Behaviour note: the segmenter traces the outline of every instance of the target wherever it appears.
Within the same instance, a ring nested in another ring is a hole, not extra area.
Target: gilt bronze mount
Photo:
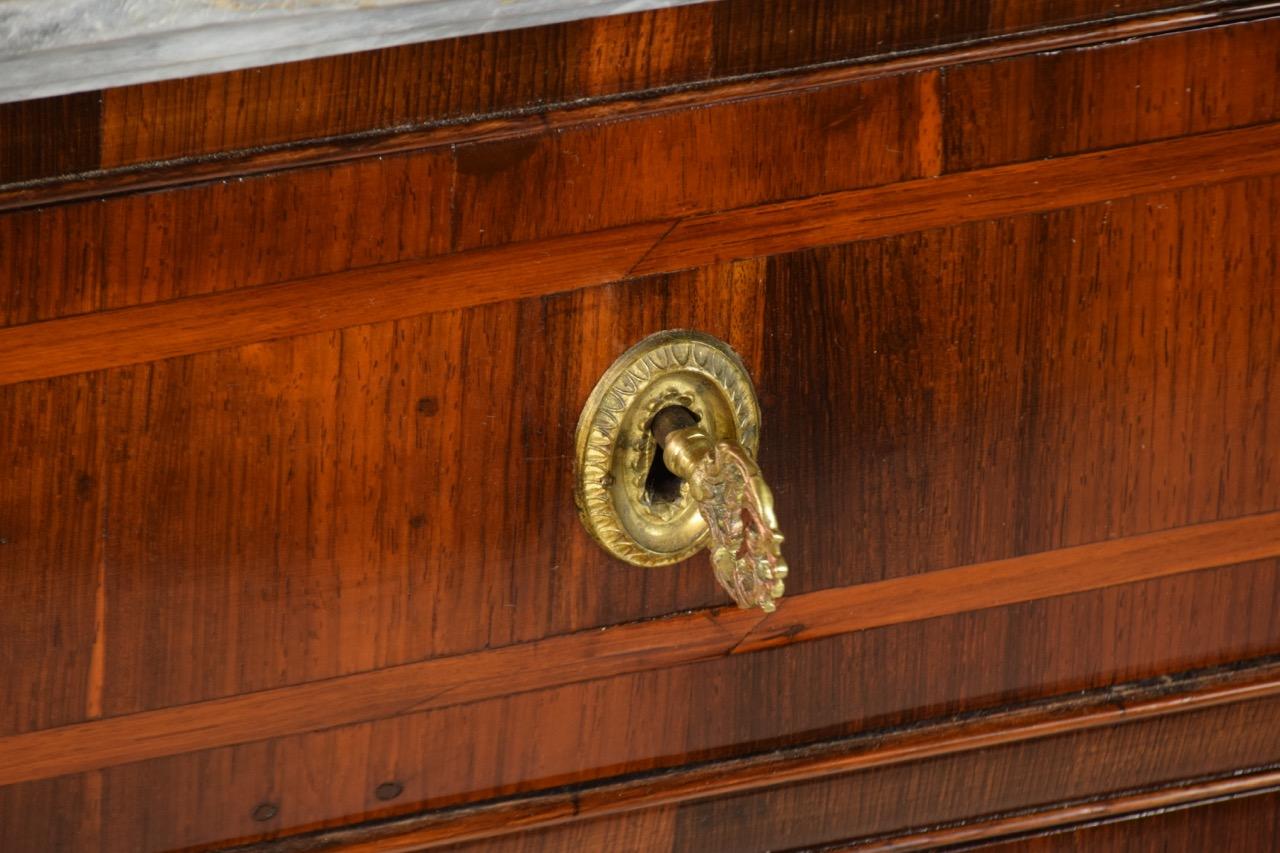
[[[598,382],[581,414],[576,435],[576,500],[583,523],[594,538],[615,557],[637,566],[663,566],[681,561],[709,545],[717,579],[741,607],[759,606],[770,611],[782,593],[787,567],[782,558],[772,496],[755,462],[760,430],[760,410],[754,387],[739,357],[724,343],[698,331],[676,330],[653,334],[624,353]]]

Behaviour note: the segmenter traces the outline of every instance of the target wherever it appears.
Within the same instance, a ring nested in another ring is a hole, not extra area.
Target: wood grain
[[[949,223],[1036,212],[1273,172],[1280,168],[1279,124],[993,169],[689,218],[676,223],[661,222],[412,262],[334,274],[277,285],[0,329],[0,383],[12,383],[213,350],[252,342],[591,286],[633,275],[647,275],[719,262],[938,227]],[[1051,196],[1041,190],[1046,184],[1058,188]]]
[[[102,774],[86,774],[78,776],[45,780],[31,784],[0,789],[0,823],[5,829],[5,846],[16,853],[46,853],[50,851],[87,851],[102,847]]]
[[[1012,162],[1020,162],[1271,121],[1280,116],[1280,97],[1275,86],[1261,86],[1242,98],[1237,88],[1242,79],[1274,80],[1280,77],[1280,20],[1273,19],[1246,26],[1226,26],[1198,31],[1192,36],[1161,37],[1138,40],[1098,50],[1085,48],[1044,55],[953,67],[947,73],[946,171],[959,171]]]
[[[943,224],[1046,211],[1274,171],[1280,125],[1265,125],[1256,128],[1180,138],[1171,141],[961,173],[930,180],[910,181],[873,189],[849,191],[681,220],[632,271],[637,275],[903,233],[939,227]]]
[[[939,75],[934,71],[869,79],[850,85],[774,97],[722,101],[643,119],[582,126],[528,139],[461,145],[457,148],[453,244],[455,251],[537,239],[695,213],[745,207],[768,201],[936,176],[941,168]],[[759,128],[788,127],[788,133],[759,133]]]
[[[981,102],[989,86],[949,71],[911,72],[923,58],[892,59],[893,67],[855,67],[728,84],[713,91],[689,92],[406,132],[382,140],[326,141],[312,155],[259,153],[253,163],[226,160],[175,164],[161,183],[182,183],[158,193],[137,192],[158,184],[140,173],[130,192],[116,197],[16,212],[0,218],[0,265],[9,280],[0,291],[0,321],[17,324],[183,297],[252,287],[430,257],[455,248],[486,246],[706,213],[937,174],[944,168],[944,137],[982,140],[966,102]],[[1057,116],[1089,144],[1169,137],[1159,102],[1138,105],[1140,119],[1114,140],[1106,119],[1086,101],[1132,84],[1138,92],[1148,68],[1161,67],[1163,80],[1183,79],[1188,99],[1212,99],[1217,111],[1196,110],[1188,129],[1209,130],[1280,118],[1272,88],[1260,83],[1274,76],[1278,23],[1273,19],[1143,41],[1137,61],[1129,44],[1037,58],[1011,66],[1001,91],[1046,86],[1079,86],[1085,103],[1065,98]],[[1236,62],[1220,67],[1190,59],[1227,46]],[[63,191],[43,186],[21,190],[46,206]],[[1086,68],[1094,55],[1118,56],[1100,75]],[[96,178],[80,189],[91,194],[113,189]],[[789,126],[790,134],[753,133],[753,128]],[[822,211],[803,205],[791,213],[811,217]],[[894,204],[895,198],[875,194],[871,205]],[[834,227],[854,226],[844,208]],[[931,200],[945,207],[965,200],[943,197]],[[1234,152],[1206,151],[1204,157],[1231,158]],[[1051,170],[1037,191],[1059,179]],[[775,223],[790,235],[795,222]],[[1022,136],[1012,125],[1001,136]],[[977,61],[962,51],[957,61]]]
[[[742,352],[765,397],[764,461],[774,483],[797,571],[793,592],[834,588],[1275,509],[1280,503],[1274,457],[1276,329],[1273,179],[844,247],[450,315],[309,336],[111,374],[111,463],[101,476],[112,496],[108,564],[123,567],[108,590],[113,657],[152,662],[109,679],[105,700],[112,713],[127,713],[470,651],[714,604],[723,600],[701,564],[655,573],[618,572],[583,534],[570,501],[571,426],[596,377],[627,344],[661,328],[694,327],[722,336]],[[793,509],[816,503],[843,523]],[[820,303],[808,297],[814,280],[826,283]],[[525,375],[554,376],[554,381],[523,383]],[[223,643],[246,632],[232,655]]]
[[[0,112],[32,129],[0,134],[0,168],[30,179],[0,232],[0,393],[0,633],[0,772],[0,824],[16,849],[196,849],[418,813],[862,735],[883,746],[891,729],[1280,653],[1280,399],[1277,388],[1280,172],[1275,4],[1228,4],[1101,22],[1093,0],[902,7],[878,16],[823,0],[757,0],[154,86]],[[763,464],[775,486],[794,575],[779,615],[730,613],[704,562],[645,573],[612,564],[583,534],[571,504],[571,427],[593,382],[623,348],[653,330],[696,327],[730,342],[756,379],[764,410]],[[540,828],[509,845],[638,846],[659,836],[678,849],[730,849],[887,837],[976,816],[997,827],[1019,810],[1073,809],[1070,799],[1231,774],[1270,758],[1276,726],[1270,697],[1070,733],[969,751],[982,765],[943,755]],[[40,151],[32,135],[68,134],[66,150]],[[1091,24],[973,41],[1088,18]]]
[[[1242,187],[1198,190],[848,246],[770,259],[765,300],[776,323],[758,375],[761,389],[786,389],[767,402],[762,462],[773,478],[793,561],[819,573],[830,558],[809,544],[841,540],[840,553],[854,554],[862,581],[894,576],[930,565],[958,565],[976,560],[975,543],[1005,543],[1012,555],[1268,509],[1279,496],[1261,485],[1276,476],[1269,440],[1241,439],[1270,432],[1280,340],[1274,335],[1276,258],[1266,247],[1277,228],[1272,213],[1248,223],[1247,207],[1276,205]],[[1258,347],[1207,358],[1191,355],[1209,343],[1190,327],[1205,328],[1219,345],[1252,339]],[[820,513],[787,511],[794,505],[818,506],[843,521],[837,534]],[[805,449],[794,453],[767,437],[777,435]],[[1220,478],[1229,470],[1236,485],[1249,481],[1248,496]],[[1172,338],[1200,344],[1166,348]],[[776,322],[790,310],[795,322]]]
[[[10,325],[61,316],[251,287],[321,274],[345,275],[359,269],[438,254],[448,249],[451,161],[447,152],[427,152],[419,155],[376,158],[308,171],[208,183],[181,190],[0,216],[0,316]]]
[[[680,87],[663,91],[573,101],[536,112],[521,110],[510,113],[469,115],[466,122],[445,121],[309,139],[122,166],[0,185],[0,210],[74,199],[148,190],[220,178],[252,176],[290,168],[331,164],[366,157],[385,156],[463,142],[480,143],[517,139],[623,119],[647,117],[746,98],[786,96],[896,74],[948,68],[1047,51],[1184,31],[1219,24],[1253,21],[1276,13],[1274,2],[1248,4],[1216,3],[1151,15],[1143,14],[952,46],[916,53],[894,54],[850,64],[826,65],[721,82],[707,87]],[[1156,62],[1184,64],[1192,53],[1178,41],[1168,41]],[[1244,93],[1237,82],[1224,96],[1240,99]],[[1079,124],[1098,120],[1089,113],[1072,117]],[[1249,27],[1235,33],[1242,40],[1253,37]],[[228,112],[246,105],[223,103],[220,108]],[[1265,65],[1240,71],[1266,74]],[[31,108],[39,112],[44,102],[30,102]],[[201,115],[199,129],[211,127]],[[203,79],[181,83],[198,85]]]
[[[1039,844],[1048,844],[1048,849],[1078,849],[1053,847],[1060,833],[1068,844],[1086,839],[1092,846],[1095,838],[1123,838],[1125,843],[1103,842],[1103,849],[1132,849],[1135,843],[1155,843],[1155,850],[1164,850],[1173,839],[1152,828],[1150,822],[1188,809],[1192,812],[1184,815],[1202,833],[1209,828],[1209,837],[1216,837],[1222,828],[1204,825],[1205,821],[1217,822],[1218,807],[1234,802],[1238,806],[1228,810],[1239,827],[1250,826],[1250,821],[1239,821],[1240,805],[1248,812],[1259,811],[1265,828],[1266,813],[1272,809],[1280,771],[1265,770],[1254,773],[1243,773],[1097,801],[1054,808],[1048,810],[890,838],[836,846],[839,851],[904,851],[963,845],[963,849],[1011,851],[1040,849]],[[1247,830],[1248,841],[1261,843],[1260,851],[1271,850],[1272,841],[1265,832],[1256,835],[1251,828]],[[1100,832],[1095,837],[1094,830],[1121,822],[1136,822],[1126,833]],[[984,844],[983,839],[1016,836]],[[1200,844],[1173,849],[1203,849]]]
[[[1181,575],[1055,599],[866,631],[791,647],[544,691],[315,733],[104,769],[118,844],[168,849],[207,839],[224,839],[436,808],[695,762],[742,755],[1092,688],[1280,651],[1275,615],[1280,609],[1275,560],[1262,563]],[[278,803],[279,815],[265,824],[250,819],[255,807],[264,800]],[[404,793],[390,804],[372,794],[389,779],[403,784]],[[1015,658],[1007,654],[1018,638],[1036,638]],[[194,814],[189,807],[197,791],[204,808]],[[1120,636],[1104,628],[1115,623],[1127,626]]]
[[[388,853],[435,848],[482,849],[568,849],[575,837],[619,837],[643,850],[665,849],[688,813],[731,797],[768,795],[820,780],[961,756],[976,770],[986,762],[982,756],[1018,744],[1030,746],[1036,761],[1047,762],[1064,739],[1084,733],[1093,741],[1105,741],[1115,727],[1172,727],[1182,714],[1229,714],[1232,705],[1267,701],[1278,692],[1273,667],[1207,675],[1157,687],[1133,685],[1038,705],[936,723],[909,730],[856,738],[582,788],[320,834],[255,848],[283,853],[331,848],[352,853]],[[1077,822],[1088,819],[1263,789],[1280,781],[1278,773],[1265,771],[1117,796],[976,823],[970,827],[924,832],[856,845],[850,849],[919,849]],[[915,786],[939,785],[923,772],[903,775]],[[1122,766],[1126,760],[1112,754],[1109,758]],[[639,837],[639,826],[654,834]]]
[[[941,159],[936,74],[867,80],[841,88],[655,109],[637,125],[619,122],[618,109],[573,110],[558,121],[541,113],[508,127],[469,126],[422,149],[392,153],[357,147],[346,163],[206,181],[209,176],[184,165],[181,180],[196,185],[0,216],[0,262],[7,266],[11,283],[0,306],[8,325],[335,273],[446,253],[453,249],[591,231],[767,200],[937,173]],[[788,124],[831,139],[821,159],[794,138],[741,132],[758,124]],[[896,141],[904,126],[918,122],[924,127],[918,153],[901,163]],[[881,152],[878,156],[847,157],[850,146]],[[546,168],[555,170],[550,189],[541,187]],[[32,197],[47,203],[53,194],[38,188]],[[724,182],[727,171],[756,178]],[[237,215],[237,207],[252,209],[252,216]]]
[[[799,595],[1039,550],[1276,509],[1273,424],[1275,179],[1257,179],[896,237],[395,322],[308,335],[105,373],[107,584],[103,707],[113,715],[321,679],[695,608],[722,600],[704,564],[641,574],[611,566],[582,534],[569,501],[568,445],[580,402],[617,352],[651,330],[688,325],[722,336],[743,353],[765,399],[765,466],[776,483]],[[104,768],[101,806],[121,849],[167,849],[417,810],[758,750],[1277,651],[1274,561],[850,633],[788,646],[264,740],[270,729],[245,730],[246,743]],[[36,827],[80,781],[55,788],[39,779],[9,787],[4,795]],[[68,394],[75,378],[17,386],[28,408]],[[815,490],[842,524],[819,524],[796,510]],[[372,793],[390,780],[406,792],[390,804]],[[281,808],[272,821],[254,821],[253,810],[269,800]],[[52,617],[30,628],[49,637],[58,625]]]
[[[1028,557],[833,590],[797,597],[781,619],[777,612],[756,623],[732,651],[736,654],[914,619],[943,615],[942,611],[918,610],[921,604],[957,608],[946,612],[959,612],[1044,598],[1076,591],[1069,587],[1090,575],[1099,586],[1109,585],[1101,579],[1121,566],[1129,566],[1125,583],[1171,573],[1162,568],[1176,566],[1197,550],[1186,541],[1163,547],[1151,538],[1113,540],[1093,546],[1059,549]],[[1279,528],[1241,536],[1242,546],[1252,541],[1257,550],[1245,560],[1261,556],[1280,536]],[[1100,550],[1092,557],[1079,549],[1096,547]],[[1136,567],[1145,561],[1152,567],[1145,572]],[[832,627],[839,624],[846,626],[843,630]],[[1195,527],[1179,529],[1190,533]],[[1127,551],[1137,545],[1138,552]],[[1258,521],[1269,516],[1254,516]]]
[[[95,93],[80,93],[31,101],[0,104],[0,185],[25,182],[44,177],[87,172],[98,168],[101,162],[101,113],[102,99]]]
[[[0,388],[0,537],[0,655],[0,672],[4,673],[4,701],[0,703],[0,735],[40,729],[93,717],[101,712],[102,597],[105,593],[101,529],[105,490],[101,475],[104,458],[103,387],[101,375],[89,374],[54,386],[36,383]],[[72,435],[65,432],[66,424],[77,425]]]
[[[885,56],[985,42],[1029,30],[1098,29],[1100,24],[1125,31],[1156,17],[1155,28],[1204,24],[1259,4],[1203,3],[1168,14],[1168,0],[1127,0],[1123,5],[1092,0],[1034,0],[995,7],[975,1],[961,4],[924,0],[906,4],[883,1],[853,9],[832,0],[742,0],[585,20],[534,29],[502,32],[207,76],[126,87],[76,96],[87,105],[79,124],[102,138],[82,157],[45,162],[49,150],[65,152],[74,129],[58,121],[67,104],[54,98],[27,103],[21,115],[0,113],[0,183],[169,159],[185,158],[527,110],[579,100],[699,85],[750,75],[840,63],[864,62]],[[29,131],[40,124],[68,134],[42,138]]]
[[[792,598],[785,609],[766,617],[752,611],[702,612],[406,665],[222,699],[0,738],[0,785],[97,769],[114,764],[271,738],[498,698],[506,695],[656,669],[873,628],[1123,584],[1210,567],[1280,555],[1280,512],[1059,551],[994,563],[933,572],[925,578],[905,578]],[[165,646],[162,653],[183,655],[183,650]]]
[[[847,777],[690,804],[679,809],[671,850],[768,850],[784,844],[809,845],[955,821],[976,815],[1016,811],[1048,803],[1095,798],[1101,792],[1132,790],[1152,782],[1228,774],[1236,770],[1274,764],[1280,755],[1276,718],[1279,702],[1264,700],[1168,717],[1149,728],[1139,723],[1104,728],[1041,741],[997,747],[984,753],[982,763],[954,756]]]
[[[681,93],[633,102],[634,113],[615,103],[437,129],[428,136],[338,146],[328,154],[348,162],[270,173],[297,160],[264,161],[244,172],[217,160],[213,184],[206,164],[181,163],[172,178],[195,186],[0,217],[0,262],[8,266],[3,319],[10,324],[275,282],[438,254],[452,246],[491,245],[509,238],[552,235],[832,191],[941,170],[944,135],[980,142],[967,104],[995,85],[948,72],[945,88],[935,72],[910,74],[910,64],[896,76],[876,77],[865,68],[739,83],[697,96]],[[1276,117],[1272,87],[1240,85],[1274,75],[1275,21],[1264,21],[1143,41],[1139,61],[1131,44],[1045,57],[1008,67],[1000,90],[1026,90],[1047,74],[1053,85],[1077,85],[1101,99],[1130,80],[1139,92],[1148,67],[1167,68],[1161,79],[1184,79],[1189,98],[1212,99],[1220,112],[1197,111],[1190,129],[1212,129]],[[1059,118],[1100,144],[1111,138],[1099,112],[1081,108]],[[1190,70],[1217,67],[1188,60],[1225,44],[1237,61],[1214,74]],[[1120,139],[1135,142],[1170,134],[1154,117],[1138,122]],[[1103,75],[1082,68],[1095,54],[1118,57]],[[750,127],[794,126],[795,135],[751,134]],[[46,187],[30,189],[33,199],[46,204],[58,195]],[[550,190],[529,190],[544,173],[558,175]],[[1157,103],[1144,106],[1138,116],[1161,116]],[[235,214],[232,202],[253,207],[252,217]],[[822,148],[798,140],[822,138]]]
[[[1280,506],[1275,460],[1277,335],[1272,242],[1278,198],[1273,178],[876,241],[400,321],[315,334],[107,372],[104,380],[107,453],[98,474],[109,510],[93,530],[107,539],[105,712],[126,714],[469,652],[714,605],[725,600],[701,559],[667,571],[637,572],[616,566],[585,536],[572,504],[572,426],[595,380],[627,345],[660,328],[697,328],[724,338],[742,354],[763,396],[763,461],[775,488],[794,572],[791,593],[815,592],[1274,510]],[[69,379],[30,390],[36,401],[68,393]],[[1201,210],[1225,211],[1236,230],[1229,235]],[[1179,256],[1153,248],[1172,240],[1184,241]],[[53,618],[33,623],[32,631],[54,632]],[[820,302],[808,296],[813,281],[825,282]],[[818,505],[841,523],[799,509]]]
[[[1280,576],[1275,559],[848,634],[820,641],[555,689],[289,737],[121,765],[100,771],[107,850],[184,848],[421,811],[703,761],[729,758],[1019,703],[1280,653]],[[36,828],[54,822],[60,805],[41,781],[0,787],[0,800],[22,798]],[[391,780],[404,789],[392,802],[379,799],[374,791]],[[278,807],[272,820],[258,821],[252,815],[264,801]],[[1120,634],[1105,629],[1116,623],[1126,626]],[[1018,642],[1023,652],[1007,655]]]
[[[982,846],[976,849],[998,853],[1053,853],[1060,851],[1083,851],[1107,849],[1121,849],[1142,853],[1171,850],[1200,850],[1218,847],[1244,853],[1266,853],[1275,849],[1276,840],[1280,837],[1280,792],[1270,792],[1228,798],[1207,804],[1201,804],[1175,809],[1154,809],[1145,813],[1091,824],[1069,831]]]
[[[1273,849],[1271,838],[1266,834],[1275,795],[1256,791],[1280,780],[1278,774],[1263,772],[1201,782],[1140,794],[1103,799],[1084,805],[1037,811],[1014,818],[969,824],[954,831],[927,832],[888,839],[822,846],[824,851],[896,851],[938,848],[938,844],[986,838],[1021,827],[1038,827],[1042,832],[1030,838],[955,848],[1007,851],[1052,850],[1147,849],[1164,852],[1176,837],[1163,828],[1150,828],[1149,821],[1165,815],[1180,814],[1183,830],[1200,842],[1171,849],[1209,849],[1220,832],[1219,820],[1231,821],[1243,847],[1232,848],[1264,853]],[[265,843],[249,849],[273,853],[319,850],[340,850],[346,853],[387,853],[427,849],[505,851],[577,850],[599,838],[636,853],[671,849],[674,810],[667,808],[638,811],[604,819],[575,821],[551,828],[533,827],[515,834],[484,838],[484,842],[441,845],[418,842],[426,833],[413,832],[374,841],[353,841],[338,833],[293,842]],[[1091,822],[1083,828],[1060,831],[1067,837],[1059,841],[1057,832],[1042,829],[1085,818]],[[1238,806],[1220,816],[1217,810],[1228,801]],[[1140,821],[1122,833],[1118,821]],[[1253,825],[1262,825],[1263,833],[1253,833]],[[1214,796],[1209,804],[1193,801]],[[1193,813],[1181,815],[1179,809],[1194,809]],[[1094,834],[1099,827],[1108,827],[1108,831]]]
[[[623,278],[649,247],[670,228],[670,223],[652,223],[572,238],[441,257],[430,262],[397,264],[342,272],[283,284],[84,315],[0,330],[0,384],[34,378],[31,373],[72,372],[155,360],[476,305],[564,291]]]

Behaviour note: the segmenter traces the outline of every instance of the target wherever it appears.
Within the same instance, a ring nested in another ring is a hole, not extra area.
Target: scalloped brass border
[[[692,410],[712,437],[736,440],[754,455],[759,445],[760,409],[753,384],[740,358],[727,344],[707,334],[690,330],[669,330],[651,335],[624,352],[599,380],[582,410],[575,437],[575,499],[583,524],[595,540],[612,555],[633,565],[658,566],[676,563],[696,553],[706,543],[707,527],[684,486],[675,501],[655,505],[645,494],[644,483],[655,453],[660,451],[648,428],[653,416],[666,405],[682,405]]]

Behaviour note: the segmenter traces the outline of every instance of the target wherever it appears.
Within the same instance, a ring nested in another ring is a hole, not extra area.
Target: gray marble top
[[[196,75],[492,31],[685,4],[700,0],[0,0],[0,103],[148,81]]]

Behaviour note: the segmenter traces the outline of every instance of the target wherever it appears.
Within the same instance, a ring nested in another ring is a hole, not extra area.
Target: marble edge
[[[305,11],[225,21],[126,36],[69,44],[53,43],[24,52],[9,50],[0,42],[0,103],[12,102],[250,68],[409,44],[695,3],[703,0],[485,0],[427,0],[393,5],[334,10]]]

